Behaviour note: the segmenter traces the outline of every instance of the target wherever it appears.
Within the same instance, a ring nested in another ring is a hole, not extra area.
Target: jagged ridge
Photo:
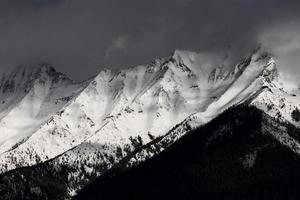
[[[173,143],[187,132],[210,121],[229,107],[249,101],[256,105],[263,102],[258,98],[265,92],[276,88],[277,74],[274,61],[268,53],[255,52],[235,66],[233,70],[227,71],[223,68],[201,65],[201,54],[184,51],[176,51],[171,57],[159,59],[147,66],[139,66],[135,68],[120,71],[116,73],[108,70],[100,72],[98,76],[84,83],[75,95],[68,99],[66,104],[46,121],[43,125],[28,138],[12,150],[0,155],[2,173],[22,166],[29,166],[51,160],[45,163],[45,169],[50,169],[45,173],[56,174],[58,178],[64,174],[64,184],[68,185],[66,189],[66,197],[73,195],[84,185],[92,179],[102,174],[127,155],[131,154],[137,149],[153,140],[161,142],[166,145],[154,145],[154,150],[158,153]],[[131,159],[128,166],[138,163],[154,155],[149,151],[139,153]],[[293,121],[289,117],[279,119]],[[263,103],[261,109],[265,108]]]

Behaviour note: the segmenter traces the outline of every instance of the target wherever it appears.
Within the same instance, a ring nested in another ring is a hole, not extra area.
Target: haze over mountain
[[[132,0],[128,1],[116,0],[27,0],[1,0],[0,7],[0,66],[10,68],[16,65],[45,61],[55,66],[57,70],[65,73],[74,80],[81,81],[91,77],[104,68],[128,68],[141,64],[147,64],[152,60],[158,57],[163,57],[175,49],[181,49],[211,53],[223,51],[224,47],[229,45],[233,48],[229,51],[234,59],[234,64],[258,44],[262,44],[270,52],[280,57],[280,69],[287,77],[287,81],[291,80],[298,81],[300,72],[299,64],[300,28],[300,18],[299,14],[300,4],[298,0],[230,0],[226,1],[212,0],[166,0],[162,1],[156,0],[148,1]]]

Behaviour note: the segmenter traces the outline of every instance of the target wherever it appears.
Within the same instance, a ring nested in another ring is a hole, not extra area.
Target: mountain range
[[[4,70],[0,72],[0,192],[1,199],[71,199],[84,188],[77,198],[87,199],[86,194],[95,194],[100,191],[107,195],[104,191],[111,191],[117,180],[116,190],[132,191],[136,187],[136,192],[123,193],[127,199],[148,199],[142,194],[147,194],[146,187],[154,189],[148,198],[153,199],[153,195],[168,195],[175,187],[179,198],[184,199],[201,196],[220,195],[228,190],[232,196],[233,189],[242,191],[249,186],[258,194],[254,186],[254,181],[259,181],[266,176],[265,185],[275,180],[277,171],[284,170],[288,181],[297,175],[293,167],[298,165],[298,156],[300,152],[299,134],[300,118],[300,90],[286,88],[272,55],[260,49],[257,49],[233,66],[228,66],[226,59],[219,62],[211,62],[211,57],[206,54],[187,51],[176,51],[168,57],[157,59],[149,64],[121,70],[103,70],[97,75],[83,82],[76,83],[47,63],[39,63],[32,66],[20,66],[12,70]],[[265,168],[277,163],[279,159],[292,163],[291,168],[275,168],[271,175],[265,175]],[[247,174],[248,169],[254,174],[254,178],[243,182],[241,177]],[[176,180],[163,191],[159,191],[163,183],[168,184],[172,176]],[[189,183],[184,186],[179,183],[181,179]],[[125,184],[132,178],[133,186]],[[267,157],[266,165],[260,164]],[[196,193],[195,186],[202,188]],[[154,180],[160,183],[153,187]],[[223,174],[218,177],[215,172]],[[196,172],[194,179],[190,176]],[[255,163],[260,163],[257,169]]]

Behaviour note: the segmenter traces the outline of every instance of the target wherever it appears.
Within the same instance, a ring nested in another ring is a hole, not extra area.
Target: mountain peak
[[[34,67],[38,69],[39,72],[42,72],[53,73],[57,72],[55,68],[50,64],[45,62],[41,62],[34,65]]]
[[[63,81],[67,81],[71,83],[72,81],[71,79],[66,76],[66,75],[62,73],[57,71],[51,64],[44,62],[40,62],[33,66],[33,73],[35,74],[35,78],[44,78],[51,77],[55,83],[61,80]]]
[[[103,70],[96,76],[82,84],[70,84],[62,79],[67,77],[58,72],[49,63],[37,63],[33,65],[21,66],[15,71],[5,72],[4,80],[0,84],[0,90],[10,91],[0,95],[0,112],[0,131],[5,133],[0,142],[0,173],[24,166],[30,166],[44,162],[48,165],[47,169],[54,169],[58,171],[45,172],[55,179],[52,175],[71,177],[64,180],[68,191],[77,191],[82,187],[81,182],[90,180],[90,174],[101,174],[134,150],[138,149],[143,145],[153,144],[155,152],[160,152],[165,148],[175,142],[189,131],[210,121],[232,106],[249,102],[274,116],[281,115],[283,119],[292,120],[290,116],[291,110],[299,102],[297,98],[293,96],[285,98],[288,94],[281,93],[273,80],[277,77],[276,63],[271,54],[265,52],[258,48],[247,57],[241,60],[237,65],[233,65],[231,54],[226,55],[214,53],[176,50],[173,54],[165,58],[157,59],[148,65],[141,65],[134,68],[115,71],[111,70]],[[137,156],[138,161],[147,159],[147,151]],[[71,171],[66,172],[62,166],[72,167]],[[104,163],[105,167],[97,167],[99,160]],[[84,172],[83,177],[76,172]],[[157,145],[156,141],[160,142],[163,146]]]
[[[202,52],[195,52],[184,50],[175,50],[171,58],[176,64],[176,66],[182,68],[183,71],[188,71],[191,73],[196,75],[199,79],[203,80],[207,80],[210,74],[216,67],[220,65],[220,63],[218,59],[215,58],[217,57],[215,54]]]
[[[274,58],[274,55],[266,51],[261,48],[257,48],[253,53],[251,56],[251,61],[263,66],[264,67],[262,75],[265,79],[266,81],[270,83],[270,82],[278,79],[279,77],[278,68],[277,70],[276,62]]]
[[[70,79],[64,74],[56,71],[56,69],[49,64],[44,62],[28,65],[20,65],[13,68],[7,69],[2,69],[0,72],[0,87],[3,93],[8,92],[13,92],[21,88],[26,88],[31,87],[31,86],[36,80],[43,81],[50,79],[55,83],[61,81],[66,81],[70,83],[73,81]]]
[[[239,77],[245,71],[253,71],[253,73],[257,73],[263,75],[267,82],[271,82],[278,77],[278,73],[275,61],[272,54],[265,51],[261,47],[254,49],[251,54],[243,59],[234,67],[232,65],[232,57],[227,52],[225,57],[221,54],[214,53],[198,52],[194,52],[182,50],[175,50],[171,57],[176,67],[182,68],[183,71],[190,71],[190,73],[195,74],[198,78],[203,84],[206,82],[210,83],[218,84],[224,81],[230,81],[235,79]],[[247,68],[252,68],[247,70]]]
[[[197,57],[199,57],[200,53],[184,50],[175,50],[171,57],[173,59],[179,63],[185,63],[185,64],[197,62]]]

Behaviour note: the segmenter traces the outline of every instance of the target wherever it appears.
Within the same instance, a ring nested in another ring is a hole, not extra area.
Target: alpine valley
[[[13,70],[4,70],[0,73],[0,198],[5,200],[14,199],[140,199],[223,199],[270,199],[276,194],[278,198],[295,198],[300,195],[297,189],[300,182],[300,90],[287,88],[277,68],[275,60],[272,55],[258,48],[235,64],[231,66],[226,58],[212,62],[215,58],[208,54],[177,50],[171,55],[165,58],[157,59],[150,64],[115,71],[103,70],[97,75],[84,82],[76,83],[46,63],[18,67]]]

